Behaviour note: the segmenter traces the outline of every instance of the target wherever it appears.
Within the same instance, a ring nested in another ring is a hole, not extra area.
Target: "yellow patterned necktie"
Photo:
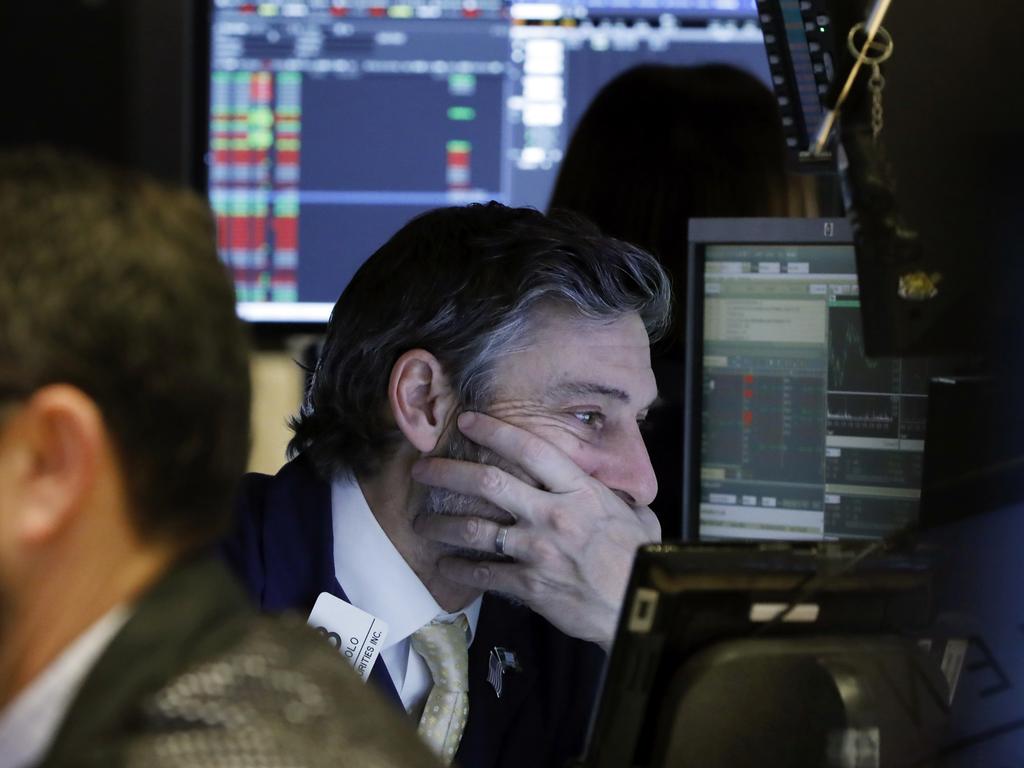
[[[423,657],[431,673],[434,684],[428,696],[418,728],[421,737],[446,764],[451,764],[457,751],[468,717],[468,658],[467,639],[468,621],[463,613],[450,623],[435,621],[416,631],[411,638],[412,648]]]

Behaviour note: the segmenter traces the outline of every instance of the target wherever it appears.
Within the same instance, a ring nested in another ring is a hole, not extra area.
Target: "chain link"
[[[859,46],[855,41],[857,35],[866,31],[866,24],[860,23],[852,28],[847,37],[848,48],[859,64],[870,66],[872,71],[868,81],[868,88],[871,94],[871,122],[873,137],[876,143],[884,126],[882,93],[886,82],[879,65],[889,59],[893,53],[894,45],[891,35],[884,27],[879,26],[873,39]]]
[[[868,82],[868,86],[871,92],[872,101],[871,112],[871,122],[873,139],[877,142],[883,128],[884,123],[883,118],[883,107],[882,94],[885,84],[885,79],[880,70],[879,66],[876,64],[872,66],[873,72]]]

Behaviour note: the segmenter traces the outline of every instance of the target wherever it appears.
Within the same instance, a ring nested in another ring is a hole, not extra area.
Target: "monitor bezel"
[[[932,601],[933,561],[923,552],[878,551],[868,542],[827,543],[804,541],[781,546],[776,542],[729,542],[693,546],[670,543],[646,545],[638,549],[617,624],[615,638],[591,718],[585,757],[578,763],[583,768],[660,764],[639,759],[638,751],[651,754],[661,722],[657,708],[666,702],[666,659],[687,661],[726,642],[741,640],[814,642],[835,639],[857,644],[879,638],[902,638],[915,646],[923,636],[931,640],[932,658],[944,648],[944,634],[936,631]],[[772,605],[813,605],[813,618],[759,622],[750,611],[757,602]],[[944,680],[932,675],[936,691],[944,690]]]
[[[682,533],[684,541],[699,542],[700,464],[701,364],[703,357],[703,300],[704,262],[707,245],[854,245],[849,221],[843,218],[705,218],[690,220],[688,232],[685,360],[684,375],[683,439],[683,486]]]

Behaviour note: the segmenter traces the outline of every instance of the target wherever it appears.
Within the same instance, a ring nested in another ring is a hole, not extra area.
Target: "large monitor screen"
[[[218,223],[220,255],[233,271],[241,316],[252,321],[325,321],[336,299],[361,263],[408,219],[433,207],[490,200],[545,209],[571,132],[594,95],[611,78],[635,64],[654,62],[677,64],[732,63],[769,82],[768,64],[753,0],[587,0],[555,2],[510,2],[506,0],[315,0],[268,3],[216,0],[211,9],[208,190]]]
[[[923,464],[929,375],[927,362],[865,356],[854,250],[845,220],[706,220],[691,223],[692,285],[689,306],[687,466],[684,494],[701,539],[844,539],[880,537],[917,521]]]

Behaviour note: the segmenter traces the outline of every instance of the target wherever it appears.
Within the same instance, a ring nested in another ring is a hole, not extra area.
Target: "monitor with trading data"
[[[702,539],[756,539],[811,540],[879,538],[917,521],[921,492],[929,375],[927,361],[865,356],[856,264],[848,223],[844,220],[710,219],[691,221],[688,313],[686,457],[684,472],[686,530]]]
[[[262,3],[216,0],[210,10],[208,194],[217,217],[220,254],[233,273],[241,316],[252,321],[325,321],[334,302],[363,261],[407,220],[430,208],[491,200],[545,209],[571,132],[598,89],[620,72],[639,63],[680,64],[731,63],[769,83],[770,77],[754,0],[583,0],[572,3],[499,0],[315,0]]]

